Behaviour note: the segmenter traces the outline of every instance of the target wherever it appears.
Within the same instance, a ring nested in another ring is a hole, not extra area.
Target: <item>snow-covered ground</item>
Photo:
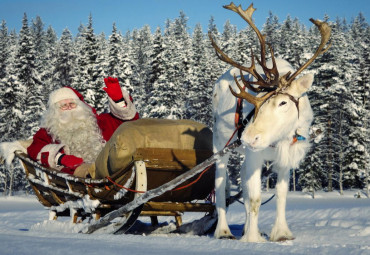
[[[173,254],[179,255],[186,254],[210,254],[214,255],[225,254],[324,254],[370,254],[370,200],[363,195],[362,198],[355,198],[356,191],[346,191],[345,195],[341,196],[336,192],[330,193],[321,192],[316,194],[315,200],[305,193],[288,193],[287,218],[296,240],[278,243],[269,242],[263,243],[244,243],[237,240],[217,240],[210,236],[199,236],[172,234],[153,234],[149,235],[139,234],[114,235],[108,234],[77,234],[79,228],[69,222],[66,218],[55,221],[47,221],[48,211],[42,207],[34,196],[0,197],[0,255],[17,254],[35,254],[39,255],[48,254],[58,255],[77,254],[120,254],[139,255],[148,254],[152,255]],[[229,209],[228,218],[232,231],[237,238],[241,237],[244,218],[244,206],[235,202]],[[261,208],[260,217],[260,231],[269,235],[274,220],[275,212],[275,198]],[[183,219],[185,223],[199,218],[203,215],[192,213],[185,213]],[[159,217],[160,222],[173,221],[172,217]],[[149,218],[140,216],[139,223],[149,223]],[[272,194],[264,192],[262,198],[267,199]]]

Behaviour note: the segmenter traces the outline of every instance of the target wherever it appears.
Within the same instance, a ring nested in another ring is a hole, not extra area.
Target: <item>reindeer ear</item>
[[[304,93],[308,91],[310,88],[313,82],[313,79],[314,77],[312,73],[309,73],[293,81],[289,89],[289,92],[292,96],[299,97]]]

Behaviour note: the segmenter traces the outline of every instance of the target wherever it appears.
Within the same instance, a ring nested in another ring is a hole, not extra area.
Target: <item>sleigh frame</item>
[[[151,190],[157,189],[177,177],[182,175],[206,160],[213,155],[212,151],[153,148],[138,148],[132,157],[132,161],[129,165],[107,178],[100,179],[82,178],[67,174],[54,169],[44,167],[32,160],[25,154],[21,152],[16,152],[16,156],[21,160],[26,176],[40,203],[49,209],[49,220],[55,220],[59,217],[65,216],[70,217],[73,223],[87,221],[96,222],[106,215],[131,202],[135,201],[143,194]],[[213,203],[207,200],[214,188],[214,178],[215,170],[213,165],[199,174],[181,183],[176,187],[134,208],[123,215],[125,219],[121,225],[115,226],[111,232],[116,233],[125,233],[135,222],[139,216],[149,216],[153,226],[159,225],[158,216],[174,216],[177,228],[182,226],[182,215],[186,212],[203,212],[215,221],[213,216],[215,207]]]

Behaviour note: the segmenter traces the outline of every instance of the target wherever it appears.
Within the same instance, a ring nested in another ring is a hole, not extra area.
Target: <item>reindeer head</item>
[[[243,139],[248,145],[254,149],[264,149],[272,143],[278,141],[281,137],[286,135],[297,127],[300,113],[300,99],[305,92],[309,89],[313,81],[313,74],[308,74],[297,79],[295,78],[305,69],[321,54],[329,50],[330,44],[325,48],[330,38],[331,29],[327,23],[312,19],[310,19],[319,29],[321,36],[321,42],[314,55],[293,74],[290,71],[281,76],[274,55],[273,49],[269,46],[271,57],[271,64],[268,65],[266,59],[266,48],[265,35],[262,35],[255,25],[252,20],[252,15],[255,10],[252,4],[245,10],[231,2],[230,4],[223,7],[237,13],[249,24],[256,33],[260,43],[260,58],[256,57],[252,52],[250,67],[246,67],[233,60],[224,53],[217,45],[209,32],[209,37],[218,57],[223,61],[232,65],[240,70],[240,81],[234,74],[234,80],[238,87],[240,92],[236,92],[229,86],[232,94],[238,98],[244,99],[255,106],[253,121],[243,133]],[[242,72],[249,73],[255,79],[246,80]],[[255,60],[262,69],[262,72],[257,71]],[[258,93],[257,96],[252,95],[245,89]],[[280,132],[272,132],[272,130],[277,130]],[[239,82],[241,81],[244,86]]]

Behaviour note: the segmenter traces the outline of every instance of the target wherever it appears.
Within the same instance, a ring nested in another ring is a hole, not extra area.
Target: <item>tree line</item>
[[[40,16],[31,20],[24,14],[21,31],[8,31],[6,21],[2,21],[0,28],[0,142],[30,138],[38,129],[40,117],[47,106],[48,97],[51,91],[62,86],[71,86],[83,94],[87,102],[101,112],[106,111],[107,97],[103,89],[103,78],[109,76],[118,77],[121,85],[131,92],[141,117],[148,118],[193,119],[212,127],[212,88],[215,80],[230,67],[217,58],[206,34],[211,32],[225,53],[245,66],[250,61],[251,51],[258,52],[258,40],[249,26],[239,30],[227,20],[219,32],[212,16],[209,21],[206,33],[198,23],[190,32],[185,13],[181,12],[175,20],[166,20],[164,29],[157,27],[153,33],[148,25],[122,34],[113,23],[110,36],[94,34],[93,17],[89,17],[86,25],[81,24],[75,36],[66,28],[59,38],[51,26],[46,28]],[[304,72],[315,72],[314,86],[308,93],[315,116],[312,128],[312,147],[300,168],[292,170],[291,186],[293,190],[313,191],[324,189],[331,191],[352,188],[369,190],[370,181],[369,150],[369,47],[370,29],[364,17],[361,13],[349,23],[345,19],[337,18],[334,22],[325,15],[324,19],[332,28],[332,45],[330,50],[318,59]],[[315,26],[306,27],[300,21],[289,16],[282,22],[271,11],[261,31],[274,49],[276,57],[284,58],[296,68],[309,59],[320,42],[320,35]],[[0,191],[29,189],[21,168],[16,164],[14,170],[0,165]],[[237,183],[237,171],[239,160],[233,159],[231,174]],[[267,187],[273,186],[274,176],[269,175]]]

